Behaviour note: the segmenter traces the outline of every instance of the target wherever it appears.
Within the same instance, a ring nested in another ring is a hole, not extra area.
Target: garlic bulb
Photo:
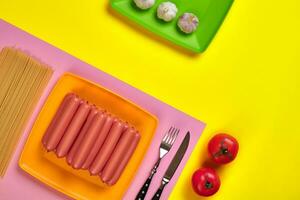
[[[139,7],[141,9],[145,10],[150,8],[155,4],[155,0],[134,0],[134,2],[138,8]]]
[[[197,27],[198,27],[199,21],[197,17],[197,16],[192,13],[185,13],[179,18],[178,22],[178,26],[182,32],[189,34],[195,31],[196,31]]]
[[[157,10],[157,14],[158,18],[159,18],[167,22],[168,22],[174,19],[176,16],[178,10],[175,4],[170,2],[164,2],[160,4]]]

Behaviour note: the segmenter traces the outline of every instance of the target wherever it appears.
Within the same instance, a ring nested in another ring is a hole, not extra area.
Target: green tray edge
[[[123,15],[127,17],[132,21],[135,22],[154,34],[158,35],[167,40],[173,43],[190,50],[196,53],[203,53],[208,47],[214,38],[216,34],[222,25],[229,11],[233,4],[234,0],[229,0],[226,7],[224,9],[223,15],[217,20],[219,21],[218,25],[214,27],[211,35],[207,41],[205,45],[201,46],[202,45],[197,45],[198,47],[191,46],[174,39],[168,36],[169,35],[159,31],[153,31],[153,28],[147,23],[142,20],[137,20],[125,11],[119,7],[115,3],[119,1],[117,0],[109,0],[111,7]]]

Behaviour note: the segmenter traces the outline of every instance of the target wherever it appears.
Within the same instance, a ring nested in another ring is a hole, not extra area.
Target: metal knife
[[[159,200],[163,191],[164,187],[168,184],[171,179],[176,171],[188,147],[190,138],[190,134],[188,131],[187,133],[175,155],[164,176],[162,180],[162,182],[159,188],[156,192],[154,196],[153,195],[152,200]]]

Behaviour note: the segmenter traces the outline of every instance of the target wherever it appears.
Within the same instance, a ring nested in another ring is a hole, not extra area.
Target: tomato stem
[[[226,148],[221,147],[222,154],[227,154],[228,153],[228,149]]]
[[[205,186],[207,189],[211,189],[213,186],[213,184],[207,180],[205,184]]]

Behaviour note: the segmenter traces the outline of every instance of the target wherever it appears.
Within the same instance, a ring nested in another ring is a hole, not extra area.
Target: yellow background
[[[193,172],[202,165],[206,157],[206,145],[209,138],[216,132],[225,131],[237,137],[241,147],[238,157],[233,163],[219,169],[222,183],[220,191],[214,196],[206,199],[223,200],[237,200],[300,199],[300,191],[299,187],[300,173],[298,167],[300,163],[300,130],[299,126],[300,100],[300,46],[300,0],[288,0],[284,1],[274,0],[255,1],[251,0],[236,0],[219,32],[205,53],[201,55],[194,55],[172,45],[145,31],[109,9],[107,0],[92,0],[88,1],[70,0],[53,0],[49,1],[31,0],[0,0],[0,17],[9,22],[56,46],[114,76],[201,120],[205,121],[208,125],[169,199],[184,200],[205,199],[195,195],[191,189],[190,178]]]

